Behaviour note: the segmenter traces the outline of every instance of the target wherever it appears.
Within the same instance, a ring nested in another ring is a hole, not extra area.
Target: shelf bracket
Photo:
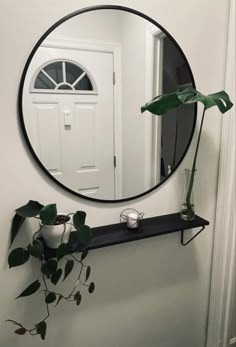
[[[201,226],[203,227],[190,239],[186,242],[184,240],[184,230],[181,230],[181,243],[184,247],[185,246],[188,244],[200,234],[205,228],[205,226]]]

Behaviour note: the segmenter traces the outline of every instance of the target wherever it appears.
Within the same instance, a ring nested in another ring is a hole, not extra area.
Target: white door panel
[[[113,97],[113,53],[108,53],[40,47],[37,52],[29,68],[24,89],[25,96],[23,108],[26,127],[30,140],[34,145],[34,149],[39,158],[48,171],[63,184],[76,192],[96,198],[107,199],[114,199],[115,195],[114,140]],[[96,92],[86,92],[79,94],[59,91],[59,93],[53,92],[49,93],[32,91],[31,81],[28,76],[35,76],[42,66],[54,60],[67,60],[79,64],[90,74]]]
[[[34,127],[38,130],[35,131],[36,147],[36,151],[38,155],[41,159],[44,164],[48,169],[50,173],[55,174],[61,173],[62,166],[61,157],[60,129],[58,114],[58,104],[51,103],[53,104],[34,103],[35,111]],[[54,129],[54,137],[51,133],[51,129]]]

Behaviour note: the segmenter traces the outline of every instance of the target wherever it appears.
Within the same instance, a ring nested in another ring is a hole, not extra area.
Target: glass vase
[[[188,169],[185,169],[185,180],[184,191],[180,215],[181,219],[188,221],[194,220],[195,216],[194,193],[194,179],[193,181],[192,188],[191,188],[190,187],[191,178],[192,170]],[[195,170],[193,179],[195,178],[196,170]],[[188,191],[191,189],[191,191],[192,192]]]

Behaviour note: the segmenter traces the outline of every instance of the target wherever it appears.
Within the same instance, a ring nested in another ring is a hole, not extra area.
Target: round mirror
[[[196,107],[192,105],[181,107],[160,118],[147,112],[141,115],[141,106],[157,95],[172,92],[179,88],[187,86],[195,86],[190,67],[181,49],[169,33],[152,19],[136,11],[120,6],[96,6],[77,11],[59,21],[48,30],[35,46],[26,64],[21,81],[19,99],[20,120],[27,143],[39,165],[55,182],[72,193],[88,199],[105,202],[129,200],[143,195],[161,185],[176,169],[184,157],[192,138],[196,120]]]

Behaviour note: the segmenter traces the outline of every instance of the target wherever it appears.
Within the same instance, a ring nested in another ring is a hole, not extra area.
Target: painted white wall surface
[[[65,37],[84,40],[93,41],[115,42],[120,43],[121,38],[120,27],[122,12],[118,11],[106,10],[96,11],[84,13],[79,16],[76,16],[65,22],[61,25],[56,28],[50,36],[53,37]]]
[[[1,323],[6,319],[20,320],[29,326],[44,315],[44,307],[38,295],[25,299],[13,300],[35,277],[37,267],[29,263],[22,267],[8,270],[7,260],[11,219],[16,208],[26,203],[29,199],[38,200],[44,204],[57,202],[60,211],[70,212],[79,209],[86,210],[88,217],[87,223],[92,226],[115,223],[119,221],[119,214],[125,207],[133,207],[144,212],[147,217],[176,212],[180,209],[184,179],[184,168],[191,166],[196,143],[196,137],[199,126],[198,122],[194,140],[183,162],[177,171],[161,188],[145,197],[128,203],[110,204],[93,203],[73,196],[56,186],[38,167],[29,152],[21,133],[17,116],[17,96],[20,78],[27,58],[39,37],[56,21],[65,15],[85,6],[100,4],[118,4],[112,0],[88,0],[84,1],[72,0],[51,0],[35,1],[22,0],[18,2],[9,1],[0,3],[0,40],[1,44],[0,67],[1,84],[0,89],[1,100],[0,155],[2,159],[1,171],[0,230],[1,235],[0,252],[0,347],[64,346],[77,347],[204,347],[207,321],[212,249],[213,242],[220,141],[221,115],[214,107],[207,114],[199,153],[195,200],[197,213],[210,221],[210,226],[192,243],[186,247],[180,246],[180,233],[172,234],[92,251],[88,259],[92,267],[92,277],[96,284],[96,292],[92,295],[84,294],[81,307],[62,305],[53,311],[53,316],[50,320],[46,343],[43,344],[39,338],[29,336],[21,337],[14,335],[12,326],[7,323]],[[227,37],[228,0],[171,1],[161,0],[119,0],[119,4],[132,7],[154,18],[172,34],[183,49],[192,68],[198,89],[207,94],[224,88],[225,70],[225,57]],[[27,232],[33,232],[27,223],[26,230],[18,239],[16,244],[24,244],[27,240]]]

